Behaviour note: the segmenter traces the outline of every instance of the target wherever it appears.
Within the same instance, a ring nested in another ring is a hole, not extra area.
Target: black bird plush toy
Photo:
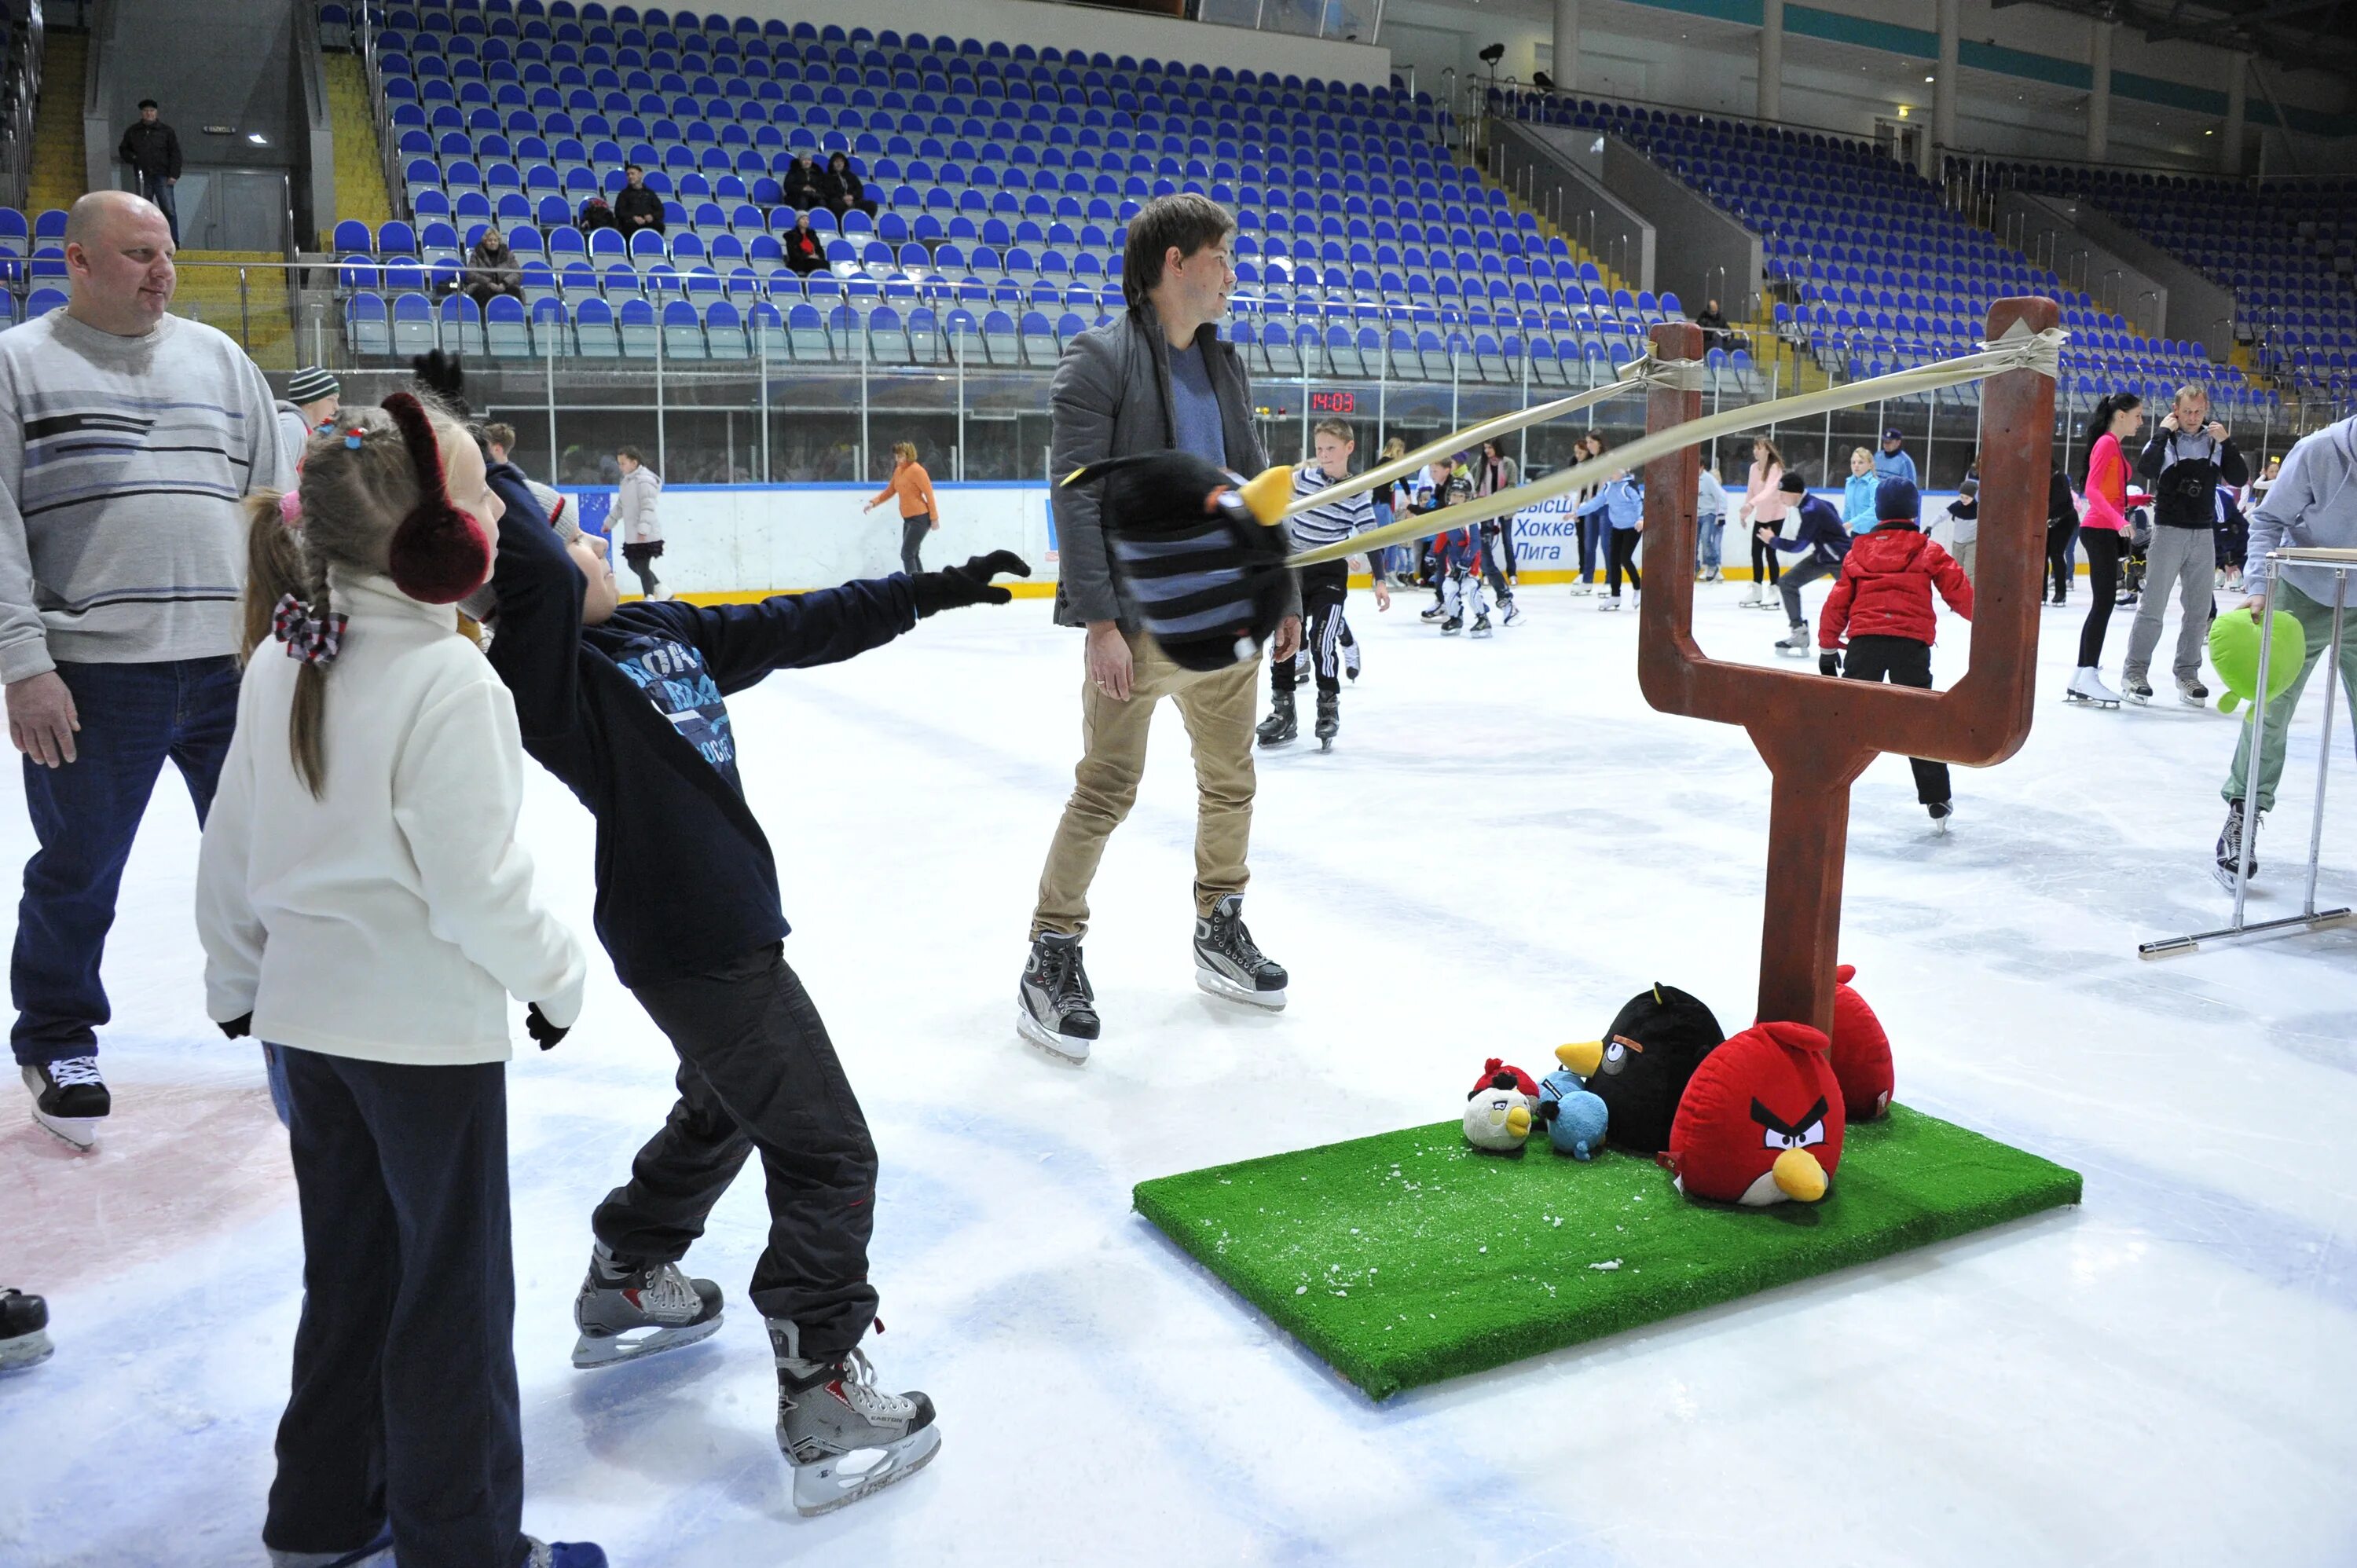
[[[1279,523],[1291,494],[1291,469],[1276,466],[1250,481],[1187,452],[1168,451],[1103,460],[1078,469],[1062,482],[1067,488],[1103,483],[1103,524],[1111,553],[1145,628],[1172,661],[1188,670],[1211,672],[1251,660],[1275,632],[1289,600],[1286,574],[1287,534]]]
[[[1631,999],[1618,1012],[1604,1040],[1600,1061],[1586,1086],[1609,1107],[1609,1143],[1628,1151],[1651,1155],[1668,1148],[1673,1120],[1695,1069],[1726,1037],[1706,1004],[1677,988],[1657,983]]]

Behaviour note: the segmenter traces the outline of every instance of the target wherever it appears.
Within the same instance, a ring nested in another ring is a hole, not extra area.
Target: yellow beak
[[[1803,1149],[1786,1149],[1773,1163],[1771,1173],[1776,1186],[1789,1197],[1796,1201],[1813,1202],[1823,1197],[1828,1188],[1828,1180],[1822,1165]]]
[[[1288,466],[1271,467],[1245,484],[1240,493],[1254,516],[1264,525],[1272,526],[1280,521],[1292,496],[1293,470]]]
[[[1516,1137],[1526,1137],[1530,1130],[1532,1120],[1530,1112],[1525,1106],[1516,1105],[1509,1109],[1506,1115],[1506,1127]]]
[[[1556,1047],[1555,1055],[1561,1065],[1585,1078],[1594,1076],[1600,1068],[1603,1047],[1601,1041],[1564,1044]]]

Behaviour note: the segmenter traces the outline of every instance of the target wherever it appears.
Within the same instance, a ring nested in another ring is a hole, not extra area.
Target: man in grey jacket
[[[2243,606],[2260,617],[2273,609],[2290,613],[2305,632],[2306,658],[2289,689],[2266,702],[2265,733],[2260,738],[2254,817],[2246,830],[2255,838],[2256,818],[2272,809],[2285,758],[2287,731],[2310,676],[2330,643],[2337,574],[2320,566],[2288,564],[2277,571],[2266,561],[2267,552],[2287,548],[2357,549],[2357,417],[2332,424],[2303,438],[2293,447],[2265,499],[2252,511],[2244,584],[2253,594]],[[2244,800],[2254,726],[2245,716],[2222,795],[2230,809],[2216,846],[2217,878],[2231,890],[2235,880],[2245,831]],[[2357,727],[2357,636],[2344,636],[2339,664],[2341,685]],[[2254,850],[2252,875],[2259,869]]]
[[[1018,1027],[1026,1038],[1067,1060],[1084,1060],[1100,1030],[1079,948],[1090,914],[1086,897],[1108,837],[1131,809],[1143,769],[1152,710],[1164,696],[1178,706],[1193,744],[1199,790],[1194,948],[1198,983],[1210,993],[1275,1010],[1285,1005],[1286,973],[1259,951],[1240,918],[1254,783],[1252,750],[1258,659],[1211,673],[1179,669],[1142,629],[1125,585],[1114,575],[1103,528],[1101,492],[1059,488],[1051,493],[1060,564],[1056,620],[1087,629],[1082,760],[1042,873],[1026,969],[1018,989]],[[1124,264],[1128,309],[1122,319],[1076,337],[1060,360],[1051,387],[1053,471],[1062,475],[1110,456],[1179,449],[1249,477],[1269,466],[1254,425],[1248,376],[1232,349],[1216,336],[1234,279],[1230,255],[1234,223],[1224,209],[1200,196],[1176,195],[1153,201],[1131,222]],[[1275,639],[1274,658],[1292,659],[1301,632],[1297,598]]]

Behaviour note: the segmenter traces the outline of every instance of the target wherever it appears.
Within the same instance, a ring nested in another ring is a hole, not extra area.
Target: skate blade
[[[717,1314],[704,1323],[676,1326],[661,1326],[603,1337],[579,1336],[573,1352],[572,1364],[577,1369],[597,1369],[630,1362],[697,1343],[717,1331],[726,1314]]]
[[[1318,750],[1321,755],[1330,753],[1334,747],[1333,738],[1329,737],[1320,738],[1318,745]]]
[[[813,1465],[793,1466],[792,1497],[796,1511],[806,1518],[836,1510],[916,1473],[934,1457],[942,1444],[938,1426],[927,1425],[883,1450],[858,1450]],[[873,1455],[873,1460],[862,1468],[851,1468],[855,1463]]]
[[[1058,1060],[1072,1065],[1086,1065],[1092,1042],[1074,1036],[1067,1036],[1049,1029],[1018,1004],[1017,1019],[1018,1035],[1025,1040]]]
[[[48,1359],[53,1354],[54,1347],[45,1329],[22,1336],[0,1347],[0,1373],[11,1372],[27,1369]]]
[[[1260,992],[1239,984],[1219,972],[1199,963],[1196,973],[1199,988],[1212,995],[1275,1011],[1282,1011],[1286,1004],[1287,993],[1282,989],[1270,992]]]
[[[33,1112],[33,1120],[47,1131],[75,1148],[86,1150],[93,1146],[105,1118],[72,1118],[53,1116],[39,1111],[37,1106]]]

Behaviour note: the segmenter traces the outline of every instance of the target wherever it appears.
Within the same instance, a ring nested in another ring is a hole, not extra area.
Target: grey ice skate
[[[2249,834],[2251,855],[2247,878],[2256,880],[2261,866],[2255,854],[2256,829],[2264,812],[2251,819],[2246,826],[2244,802],[2238,800],[2229,803],[2228,814],[2214,848],[2214,874],[2221,886],[2231,893],[2240,875],[2245,832]]]
[[[673,1262],[658,1263],[619,1258],[599,1241],[574,1307],[579,1336],[573,1353],[574,1367],[586,1369],[612,1366],[696,1343],[719,1329],[723,1309],[722,1290],[712,1281],[687,1277]]]
[[[111,1095],[93,1056],[83,1056],[22,1067],[21,1077],[34,1098],[33,1118],[44,1129],[76,1147],[86,1149],[94,1145],[100,1127],[111,1112]]]
[[[1258,950],[1241,918],[1242,895],[1229,895],[1219,901],[1211,916],[1195,921],[1194,950],[1199,987],[1211,994],[1274,1010],[1282,1010],[1286,1001],[1287,972]]]
[[[815,1358],[802,1357],[798,1325],[772,1318],[769,1323],[779,1381],[778,1442],[792,1470],[794,1508],[805,1517],[832,1511],[917,1472],[935,1455],[941,1444],[932,1403],[924,1392],[889,1393],[876,1386],[873,1368],[862,1349]]]
[[[1774,644],[1776,650],[1781,654],[1792,657],[1807,657],[1812,651],[1808,626],[1804,621],[1792,625],[1786,638]]]
[[[2210,689],[2197,678],[2179,677],[2176,682],[2180,702],[2186,705],[2206,709],[2211,694]]]
[[[376,1539],[367,1545],[345,1552],[296,1552],[265,1547],[271,1568],[393,1568],[393,1561],[392,1538],[389,1527],[380,1531]]]
[[[2153,695],[2153,689],[2145,672],[2138,671],[2125,671],[2120,694],[2127,701],[2141,706],[2148,704]]]

